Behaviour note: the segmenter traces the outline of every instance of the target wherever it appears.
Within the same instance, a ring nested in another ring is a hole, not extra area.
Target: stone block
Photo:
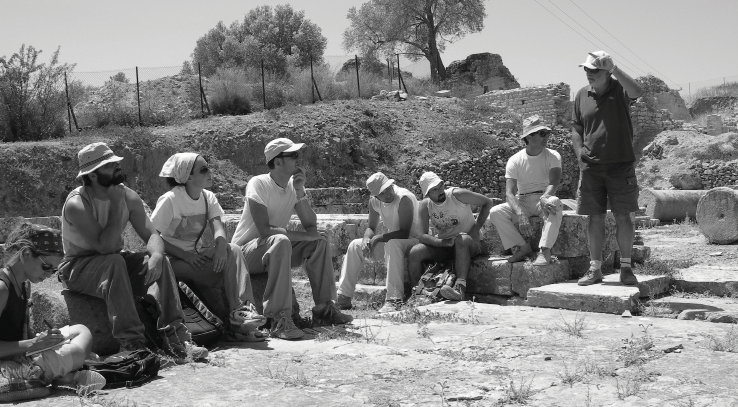
[[[529,261],[516,263],[512,264],[511,285],[512,291],[521,297],[526,297],[530,288],[539,287],[565,281],[570,278],[570,272],[567,260],[557,260],[546,266],[535,266]]]
[[[502,295],[511,296],[514,294],[512,290],[512,264],[503,259],[503,260],[490,259],[484,256],[473,259],[467,278],[467,291],[471,296],[475,293]]]
[[[83,324],[91,331],[93,339],[92,352],[103,355],[114,353],[119,350],[120,344],[112,335],[112,326],[108,318],[106,305],[103,300],[95,297],[74,293],[68,290],[59,290],[52,288],[33,286],[31,298],[33,304],[31,311],[31,322],[34,332],[39,332],[48,329],[43,323],[44,318],[55,326]],[[136,310],[148,333],[155,335],[157,331],[155,322],[147,311],[136,301]]]
[[[680,271],[672,280],[672,284],[677,290],[692,293],[708,293],[717,296],[738,296],[738,267],[720,266],[707,266],[697,265]]]
[[[621,314],[625,311],[636,312],[640,290],[636,287],[631,287],[611,283],[586,286],[580,286],[573,280],[563,283],[555,284],[529,289],[527,298],[529,306],[553,308],[560,308],[572,310],[604,313]]]
[[[637,288],[639,289],[639,298],[645,298],[656,297],[669,291],[669,285],[671,280],[669,276],[663,275],[656,276],[654,275],[636,275],[638,282]],[[603,278],[603,284],[608,285],[621,285],[618,271],[617,273],[605,275]]]

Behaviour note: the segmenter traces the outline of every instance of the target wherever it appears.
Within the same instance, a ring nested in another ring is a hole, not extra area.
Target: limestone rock
[[[565,281],[570,278],[570,274],[569,265],[567,260],[554,260],[551,264],[544,266],[535,266],[530,262],[520,262],[512,264],[512,273],[511,277],[512,285],[512,291],[521,297],[526,297],[529,289],[535,287],[540,287],[546,285]]]
[[[512,290],[512,265],[506,260],[490,260],[484,257],[473,260],[467,278],[467,291],[469,294],[478,293],[502,295],[506,295],[510,296],[514,294]]]
[[[680,190],[701,190],[703,186],[701,176],[700,178],[699,173],[691,172],[686,173],[680,173],[674,174],[668,179],[672,186]]]
[[[497,54],[485,53],[469,55],[464,61],[455,61],[448,65],[446,70],[451,80],[473,84],[486,85],[491,89],[511,89],[520,88],[520,85],[510,71],[503,64],[501,56]]]
[[[650,257],[651,251],[650,247],[642,245],[633,245],[631,253],[631,259],[632,263],[644,264]]]
[[[578,286],[575,280],[563,283],[555,284],[529,289],[528,294],[528,305],[532,306],[554,308],[562,308],[572,310],[617,314],[621,314],[626,310],[633,312],[637,310],[638,299],[640,292],[637,287],[629,287],[620,285],[598,284],[587,286]]]

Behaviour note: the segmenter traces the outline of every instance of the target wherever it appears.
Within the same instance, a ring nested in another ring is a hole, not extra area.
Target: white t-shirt
[[[403,197],[409,197],[413,206],[413,221],[409,236],[411,238],[417,237],[419,229],[418,210],[418,202],[414,194],[408,190],[393,184],[395,191],[395,199],[389,203],[385,203],[373,196],[370,199],[370,206],[380,215],[380,219],[390,233],[400,229],[399,214],[399,208],[400,202]]]
[[[223,211],[214,193],[205,189],[196,201],[188,195],[184,186],[177,186],[161,196],[151,216],[152,223],[160,233],[163,239],[185,251],[193,251],[195,247],[195,242],[208,221],[209,220],[223,215]],[[207,217],[205,211],[205,198],[207,202]],[[202,245],[201,239],[198,243],[198,250]]]
[[[529,156],[524,148],[513,156],[507,161],[505,178],[509,179],[513,179],[517,180],[517,184],[518,194],[522,194],[539,191],[545,191],[549,184],[549,170],[552,168],[561,168],[561,158],[559,153],[551,149],[545,148],[538,156]]]
[[[238,245],[242,245],[260,236],[253,220],[249,205],[249,199],[265,206],[268,211],[269,225],[280,228],[286,228],[289,222],[291,216],[294,212],[294,208],[298,201],[296,192],[292,183],[291,177],[285,189],[276,184],[268,173],[253,177],[248,183],[246,188],[244,209],[231,242]]]

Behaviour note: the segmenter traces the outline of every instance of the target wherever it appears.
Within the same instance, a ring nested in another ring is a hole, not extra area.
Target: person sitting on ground
[[[221,297],[224,290],[229,312],[224,318],[232,334],[244,341],[261,341],[265,339],[263,335],[257,328],[266,321],[255,309],[250,278],[243,254],[238,246],[227,242],[225,229],[221,218],[223,211],[214,193],[204,188],[213,186],[212,173],[205,158],[195,153],[179,153],[173,155],[165,162],[159,176],[164,177],[171,190],[160,197],[151,217],[152,222],[163,238],[165,249],[177,280],[193,286],[203,295],[203,300],[213,311],[217,308],[210,305],[208,299],[211,292]],[[203,249],[202,234],[209,221],[216,242],[214,247]]]
[[[551,249],[557,239],[563,215],[561,202],[555,195],[560,184],[561,174],[561,158],[557,151],[546,148],[550,129],[544,125],[539,116],[532,116],[525,119],[523,132],[521,136],[527,147],[510,157],[506,166],[506,203],[495,206],[491,212],[490,217],[498,232],[505,250],[518,246],[519,250],[508,259],[510,263],[521,261],[533,252],[531,245],[523,236],[530,238],[533,233],[530,221],[530,216],[541,216],[544,221],[542,234],[539,244],[541,249],[532,265],[541,266],[551,264]],[[514,226],[518,222],[518,229]]]
[[[145,329],[136,311],[134,296],[140,296],[153,305],[158,315],[157,328],[165,344],[164,350],[179,360],[185,360],[189,354],[196,360],[207,358],[208,350],[192,344],[190,333],[184,323],[184,316],[179,299],[178,288],[169,261],[164,254],[164,243],[145,212],[143,201],[136,192],[121,184],[127,179],[120,166],[121,157],[117,156],[103,143],[94,143],[84,147],[78,154],[79,166],[78,178],[82,179],[83,185],[70,192],[62,209],[62,230],[64,258],[59,267],[61,282],[71,291],[102,298],[106,302],[108,316],[112,325],[113,335],[121,344],[121,350],[147,349]],[[129,221],[141,239],[147,243],[147,252],[136,253],[123,251],[123,231]]]
[[[268,276],[263,298],[263,313],[267,320],[266,326],[270,327],[272,336],[283,339],[298,339],[304,336],[304,332],[296,327],[292,319],[291,267],[303,265],[309,279],[315,305],[312,311],[313,323],[319,325],[336,325],[350,323],[354,317],[339,312],[334,303],[336,293],[334,271],[325,234],[317,229],[317,217],[311,206],[305,190],[306,174],[304,169],[297,166],[299,154],[304,145],[285,138],[279,138],[269,142],[264,149],[265,159],[270,172],[255,176],[247,183],[244,209],[231,242],[240,246],[251,274],[267,272]],[[296,213],[305,231],[291,231],[286,229],[293,211]]]
[[[28,301],[30,293],[29,283],[40,283],[54,274],[63,255],[60,231],[42,226],[24,223],[14,229],[9,235],[4,246],[3,256],[5,267],[0,270],[0,339],[0,370],[18,369],[23,365],[31,366],[31,378],[41,380],[46,383],[74,387],[87,393],[101,389],[106,383],[105,378],[97,372],[79,371],[90,354],[92,345],[92,336],[88,328],[80,324],[58,328],[52,328],[34,335],[30,330]]]
[[[462,301],[466,290],[466,280],[471,262],[471,258],[479,253],[481,248],[480,231],[486,220],[493,205],[492,199],[466,189],[451,187],[446,189],[443,180],[432,172],[426,172],[421,175],[419,181],[424,199],[420,202],[418,214],[420,223],[419,243],[410,250],[408,265],[410,280],[413,284],[420,280],[423,270],[423,262],[431,260],[439,263],[453,258],[456,277],[454,288],[444,284],[440,291],[441,296],[449,300]],[[471,205],[482,206],[479,215],[475,220]],[[429,233],[429,222],[438,234],[434,236]]]
[[[394,180],[387,178],[384,173],[378,172],[369,177],[366,184],[371,196],[369,200],[369,223],[363,238],[353,240],[349,245],[346,256],[344,257],[339,285],[337,304],[341,309],[348,309],[352,307],[351,299],[354,294],[360,271],[366,257],[371,256],[376,260],[384,258],[387,270],[386,285],[386,301],[379,313],[397,311],[405,298],[404,281],[405,259],[409,250],[418,243],[418,220],[417,215],[418,203],[414,194],[407,189],[394,185]],[[389,232],[378,235],[377,230],[380,220]]]

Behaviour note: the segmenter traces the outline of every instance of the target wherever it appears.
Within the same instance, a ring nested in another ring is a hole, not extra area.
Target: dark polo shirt
[[[585,163],[604,164],[634,162],[635,156],[632,144],[633,138],[633,130],[630,112],[631,99],[627,92],[617,80],[612,78],[610,84],[604,94],[598,96],[591,86],[586,86],[579,90],[575,98],[572,119],[573,124],[583,127],[583,141],[581,157]]]

